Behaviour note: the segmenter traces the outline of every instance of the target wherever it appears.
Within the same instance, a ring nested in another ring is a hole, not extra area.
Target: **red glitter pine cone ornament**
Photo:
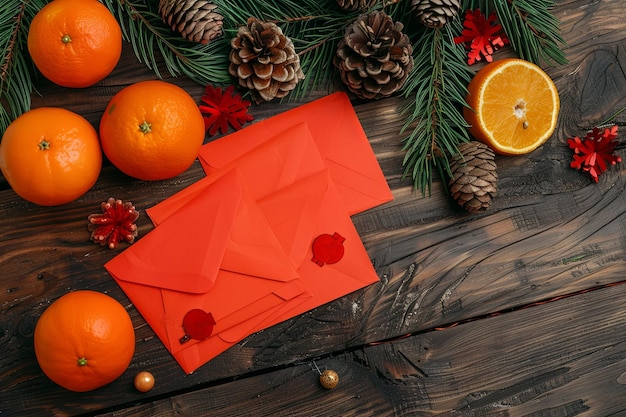
[[[133,243],[138,234],[135,222],[139,218],[139,213],[130,202],[125,202],[110,197],[106,202],[101,203],[101,209],[102,213],[88,215],[88,229],[91,233],[90,239],[95,243],[102,245],[107,245],[110,249],[114,249],[120,241],[125,241],[129,243]]]

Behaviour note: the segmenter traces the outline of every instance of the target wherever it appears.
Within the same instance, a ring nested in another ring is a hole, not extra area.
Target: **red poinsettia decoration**
[[[460,36],[454,38],[455,44],[464,43],[468,52],[468,65],[472,65],[484,58],[488,63],[493,61],[492,53],[510,42],[503,30],[501,25],[497,21],[497,16],[493,10],[487,18],[479,9],[473,10],[468,9],[465,14],[464,21],[464,28]]]
[[[599,175],[606,171],[609,164],[614,165],[622,161],[621,157],[614,155],[615,148],[618,143],[616,139],[618,127],[615,125],[609,128],[605,128],[603,131],[597,127],[588,133],[584,139],[577,137],[571,138],[567,140],[569,147],[574,150],[573,160],[570,165],[573,168],[580,169],[589,173],[595,182],[598,182]]]
[[[253,116],[248,113],[248,109],[251,104],[249,100],[243,100],[240,94],[235,93],[235,88],[233,85],[229,86],[224,90],[214,87],[211,85],[207,85],[204,94],[201,99],[202,103],[199,108],[204,117],[205,125],[209,135],[212,136],[220,130],[222,134],[227,133],[229,124],[235,130],[240,130],[245,123],[253,120]]]

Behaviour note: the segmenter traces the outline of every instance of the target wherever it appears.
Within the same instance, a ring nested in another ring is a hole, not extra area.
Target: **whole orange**
[[[196,158],[204,141],[205,129],[203,117],[194,99],[182,88],[164,81],[152,80],[135,83],[120,90],[110,101],[100,121],[100,137],[104,153],[114,166],[129,176],[143,180],[160,180],[172,178],[179,175],[190,167]]]
[[[35,65],[47,79],[61,86],[79,88],[90,86],[100,81],[110,74],[120,59],[122,48],[122,33],[119,24],[108,8],[97,0],[54,0],[44,6],[35,16],[30,24],[27,41],[29,53]]]
[[[34,333],[34,347],[37,360],[42,370],[52,381],[69,390],[79,392],[89,391],[105,385],[120,377],[128,367],[134,354],[135,346],[135,335],[131,319],[124,307],[112,297],[100,292],[88,290],[78,290],[64,295],[52,303],[43,313],[37,322]]]
[[[38,205],[50,206],[68,203],[80,197],[94,185],[99,175],[102,164],[102,154],[97,133],[94,127],[80,115],[62,108],[44,107],[26,112],[13,121],[6,130],[0,143],[0,170],[15,192],[21,197]]]

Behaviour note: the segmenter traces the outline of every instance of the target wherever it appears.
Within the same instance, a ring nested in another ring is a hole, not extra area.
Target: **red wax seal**
[[[336,232],[332,235],[328,234],[322,234],[315,238],[312,245],[313,256],[312,261],[320,266],[324,266],[326,264],[334,264],[341,260],[344,254],[344,248],[343,243],[346,239]]]
[[[207,313],[200,309],[193,309],[187,312],[183,320],[183,327],[186,334],[180,341],[181,344],[186,342],[191,339],[202,340],[206,339],[211,335],[215,321],[211,313]]]

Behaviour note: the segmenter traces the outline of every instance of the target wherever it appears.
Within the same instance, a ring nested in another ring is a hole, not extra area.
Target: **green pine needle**
[[[414,53],[415,67],[405,85],[403,90],[406,97],[411,99],[404,111],[408,115],[402,131],[410,130],[409,134],[404,140],[404,175],[412,177],[415,188],[421,189],[423,193],[430,192],[435,170],[443,177],[449,175],[450,169],[448,160],[450,156],[458,154],[458,145],[469,140],[467,124],[462,115],[462,108],[465,104],[466,87],[471,79],[471,74],[465,63],[466,57],[463,48],[453,43],[455,25],[454,21],[443,29],[431,29],[424,32]]]
[[[4,0],[0,6],[0,124],[0,133],[3,133],[11,122],[20,115],[30,109],[31,103],[31,95],[34,90],[35,71],[27,49],[28,28],[34,16],[47,2],[43,0]]]
[[[473,9],[480,9],[484,15],[488,15],[495,10],[498,19],[508,37],[512,47],[521,59],[527,60],[536,64],[566,64],[567,60],[563,51],[565,42],[560,33],[560,21],[551,13],[556,3],[552,0],[465,0],[461,10]]]
[[[227,46],[223,39],[205,44],[194,43],[183,39],[181,35],[172,31],[163,21],[158,12],[158,2],[146,0],[102,0],[117,19],[121,26],[124,39],[131,44],[136,57],[159,77],[163,77],[162,71],[166,70],[171,76],[177,77],[183,75],[201,84],[213,83],[218,84],[225,84],[231,81],[227,71],[228,55],[223,53]]]
[[[537,64],[566,64],[567,60],[562,48],[566,44],[560,34],[560,22],[551,12],[555,2],[551,0],[518,0],[502,1],[493,1],[493,6],[500,22],[511,43],[511,45],[521,58]]]

